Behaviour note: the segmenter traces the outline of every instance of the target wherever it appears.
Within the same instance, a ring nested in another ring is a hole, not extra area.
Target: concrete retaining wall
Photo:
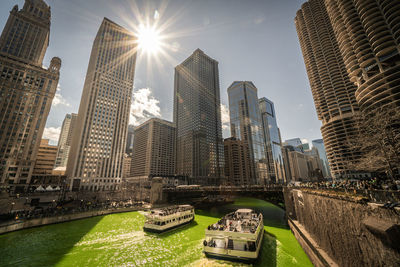
[[[378,204],[359,202],[357,198],[332,195],[318,190],[284,189],[287,217],[296,225],[290,224],[292,230],[315,266],[328,266],[333,264],[327,264],[330,260],[339,266],[400,266],[400,208],[386,209]],[[312,242],[305,242],[301,236],[308,236]],[[318,250],[314,255],[309,254]],[[315,255],[320,258],[315,260]]]
[[[116,213],[128,212],[137,210],[137,208],[119,208],[121,209],[105,210],[91,211],[79,213],[70,214],[59,216],[34,219],[23,221],[7,225],[0,225],[0,234],[2,234],[23,229],[35,227],[52,224],[65,222],[98,216]]]

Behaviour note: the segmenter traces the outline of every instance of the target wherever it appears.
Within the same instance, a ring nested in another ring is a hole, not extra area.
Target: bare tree
[[[349,163],[349,167],[355,170],[373,172],[384,172],[392,179],[399,177],[400,159],[400,108],[395,106],[389,106],[391,107],[380,108],[369,113],[362,113],[357,117],[360,135],[353,140],[349,141],[349,148],[353,150],[362,151],[362,156],[358,161]]]

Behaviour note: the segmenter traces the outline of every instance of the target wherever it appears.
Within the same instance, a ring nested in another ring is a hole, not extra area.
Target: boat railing
[[[153,214],[147,214],[146,217],[148,218],[162,220],[167,220],[175,218],[183,215],[187,215],[192,214],[191,210],[186,210],[188,211],[181,211],[169,214],[170,215]]]

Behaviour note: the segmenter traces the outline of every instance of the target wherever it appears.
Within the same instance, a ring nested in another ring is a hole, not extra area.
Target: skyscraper
[[[286,179],[283,156],[282,151],[282,145],[280,133],[279,129],[277,124],[276,115],[273,102],[268,99],[264,97],[259,99],[259,107],[261,114],[263,132],[263,136],[265,145],[266,153],[267,170],[269,179],[273,182],[280,183],[285,183]]]
[[[382,106],[393,105],[400,109],[400,1],[396,0],[389,1],[375,0],[365,0],[361,1],[353,0],[331,0],[325,2],[329,17],[333,27],[346,68],[351,81],[358,87],[355,96],[362,111],[368,112]]]
[[[62,125],[60,134],[58,142],[58,146],[56,160],[53,168],[62,167],[66,168],[72,139],[72,134],[75,127],[76,126],[77,114],[71,113],[73,114],[66,114]]]
[[[258,103],[257,89],[251,81],[234,81],[228,88],[229,105],[231,130],[231,136],[243,141],[247,142],[250,156],[252,164],[248,184],[265,184],[267,177],[267,169],[265,147],[263,136],[263,131],[262,120]]]
[[[331,177],[330,172],[329,163],[326,154],[324,143],[322,139],[317,139],[312,141],[313,149],[315,148],[318,152],[318,155],[321,160],[322,160],[324,169],[323,171],[325,175],[325,177]]]
[[[172,176],[175,174],[175,125],[168,121],[156,118],[153,118],[136,127],[134,133],[134,139],[133,160],[131,164],[131,177],[137,177],[146,178],[159,176],[163,177]]]
[[[13,191],[24,191],[30,182],[36,156],[46,121],[57,86],[59,78],[59,72],[61,65],[61,60],[56,57],[52,58],[48,69],[42,67],[43,59],[49,44],[51,9],[43,0],[26,0],[21,11],[16,4],[11,11],[0,38],[0,174],[0,184],[3,189],[8,187]]]
[[[198,48],[192,55],[179,65],[175,69],[174,102],[174,122],[176,126],[176,168],[177,174],[196,179],[196,182],[207,183],[216,183],[223,175],[224,153],[223,146],[220,103],[220,90],[219,83],[218,62],[208,56]]]
[[[348,168],[348,162],[356,162],[360,157],[360,152],[350,149],[348,145],[358,135],[357,124],[355,118],[359,110],[355,94],[357,87],[351,82],[347,72],[345,63],[339,49],[339,43],[335,37],[333,28],[326,10],[323,0],[310,0],[302,5],[302,7],[297,13],[295,20],[296,27],[302,51],[318,117],[322,122],[321,131],[330,165],[332,174],[336,178],[351,178],[360,174]]]
[[[74,131],[72,144],[67,166],[67,174],[70,180],[70,185],[73,190],[113,190],[118,188],[122,177],[123,158],[125,147],[131,100],[134,76],[136,56],[136,37],[130,32],[108,19],[104,18],[93,44],[78,114],[77,125]]]

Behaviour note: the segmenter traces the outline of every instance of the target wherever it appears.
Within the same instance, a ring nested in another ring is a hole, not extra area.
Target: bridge
[[[230,199],[237,196],[244,197],[251,197],[265,200],[274,204],[284,206],[283,185],[251,186],[208,186],[188,185],[190,186],[166,187],[162,187],[162,200],[171,203],[178,203],[188,201],[200,202],[215,199],[219,197]]]

